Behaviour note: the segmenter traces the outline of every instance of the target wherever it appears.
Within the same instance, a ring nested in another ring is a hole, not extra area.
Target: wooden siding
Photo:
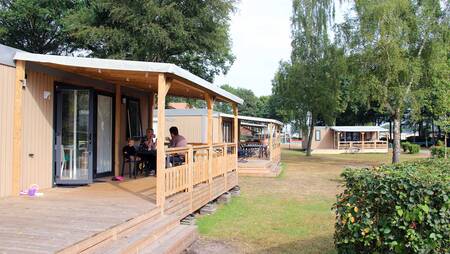
[[[31,71],[27,71],[27,86],[24,91],[23,98],[23,119],[22,162],[22,172],[20,184],[20,189],[27,189],[31,184],[36,184],[41,188],[48,188],[52,187],[53,172],[52,168],[53,154],[53,118],[54,82],[52,77],[46,74]],[[44,91],[50,92],[50,98],[44,99]]]
[[[186,138],[189,143],[194,143],[198,144],[200,143],[207,144],[207,116],[166,116],[166,136],[170,136],[169,131],[170,126],[177,126],[180,134]],[[222,140],[220,140],[221,130],[219,127],[219,121],[218,117],[213,117],[213,143],[222,143]]]
[[[13,114],[13,108],[15,76],[15,68],[10,66],[0,65],[0,197],[4,197],[12,194],[12,148]]]

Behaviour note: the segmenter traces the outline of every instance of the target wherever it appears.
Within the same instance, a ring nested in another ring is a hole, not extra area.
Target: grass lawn
[[[231,203],[220,207],[214,215],[201,217],[197,221],[202,241],[219,241],[224,244],[233,246],[233,252],[250,253],[335,253],[333,242],[334,222],[334,214],[331,207],[335,200],[335,196],[340,190],[341,181],[339,176],[344,167],[356,167],[377,165],[390,162],[390,154],[353,154],[331,155],[314,155],[308,158],[302,152],[285,149],[282,153],[283,173],[277,178],[240,177],[241,196],[233,199]],[[424,154],[414,155],[403,154],[401,159],[408,160],[424,157]]]

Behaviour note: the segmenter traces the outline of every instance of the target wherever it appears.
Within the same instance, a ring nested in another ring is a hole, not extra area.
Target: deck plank
[[[0,253],[53,253],[63,248],[71,245],[114,226],[136,217],[153,209],[157,209],[155,205],[155,187],[156,181],[154,177],[148,177],[135,180],[122,182],[113,182],[107,181],[74,188],[55,188],[41,191],[45,193],[43,197],[13,197],[0,199],[0,244]]]

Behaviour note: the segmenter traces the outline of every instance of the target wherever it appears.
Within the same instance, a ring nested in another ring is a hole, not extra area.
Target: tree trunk
[[[436,145],[435,129],[434,121],[432,118],[431,122],[432,120],[431,125],[432,123],[432,137],[433,145]]]
[[[400,162],[400,158],[401,146],[400,147],[401,135],[400,129],[401,123],[401,118],[400,109],[396,109],[396,111],[393,118],[394,122],[394,126],[393,149],[392,163],[396,163]]]
[[[314,122],[312,116],[311,118],[309,132],[308,137],[308,141],[307,145],[306,156],[311,156],[311,151],[312,141],[314,133]]]
[[[448,158],[447,145],[447,132],[445,132],[444,137],[444,156],[446,160]]]

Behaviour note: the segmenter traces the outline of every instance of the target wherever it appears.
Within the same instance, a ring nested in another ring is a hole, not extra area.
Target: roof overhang
[[[388,130],[379,126],[332,126],[331,129],[338,132],[387,132]]]
[[[276,124],[282,126],[283,124],[283,123],[277,120],[273,119],[263,118],[258,117],[244,116],[240,115],[239,114],[238,119],[252,122],[265,123],[271,123]],[[233,118],[234,116],[230,114],[222,113],[220,113],[220,116],[227,118]]]
[[[38,63],[52,68],[97,79],[114,84],[120,83],[122,85],[157,92],[158,74],[164,74],[172,80],[172,85],[168,93],[170,95],[190,98],[205,99],[205,92],[213,96],[217,100],[241,104],[244,103],[242,99],[179,67],[173,64],[137,61],[105,59],[80,57],[48,55],[36,54],[17,51],[14,56],[14,60],[19,60]]]

